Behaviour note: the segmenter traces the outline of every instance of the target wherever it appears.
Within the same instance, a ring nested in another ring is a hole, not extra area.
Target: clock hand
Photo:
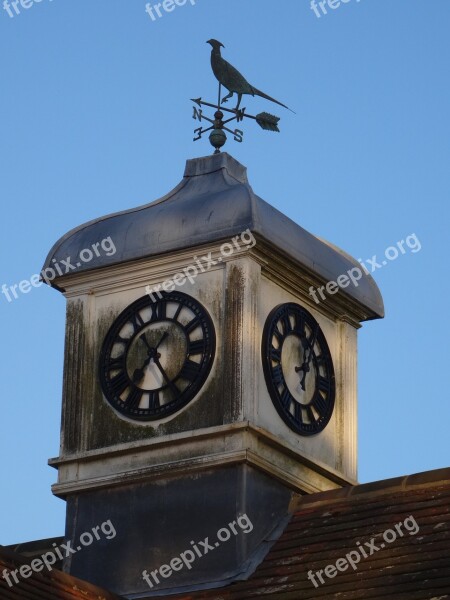
[[[171,381],[161,364],[157,355],[155,358],[154,356],[154,361],[164,378],[167,384],[172,390],[176,395],[178,395],[180,391],[179,390],[176,386],[173,381]]]
[[[144,343],[146,345],[149,352],[153,352],[153,348],[150,345],[145,334],[146,333],[142,333],[139,337]]]
[[[150,346],[150,343],[149,343],[145,333],[144,333],[139,336],[146,346],[147,346],[148,352],[153,354],[164,340],[167,338],[168,334],[167,330],[162,336],[159,342],[158,343],[155,347]]]
[[[136,383],[140,381],[144,378],[145,374],[145,369],[148,365],[152,359],[152,356],[149,356],[145,361],[142,368],[140,369],[136,369],[134,372],[132,379],[133,382]]]
[[[314,331],[314,333],[312,337],[312,342],[310,339],[309,344],[309,355],[307,361],[307,371],[309,371],[309,365],[310,365],[313,353],[313,348],[316,342],[319,326],[317,325]]]
[[[303,368],[303,374],[302,378],[300,382],[300,385],[303,391],[306,391],[306,386],[305,382],[306,380],[306,376],[310,369],[308,364],[301,368]]]
[[[155,350],[157,350],[161,343],[167,338],[169,334],[167,330],[163,335],[158,343],[155,348]]]
[[[155,360],[160,357],[160,354],[156,352],[159,346],[168,336],[168,332],[166,331],[161,338],[156,347],[151,347],[144,333],[138,337],[145,343],[148,349],[148,356],[143,365],[142,369],[136,369],[131,380],[135,383],[141,381],[145,375],[145,369],[153,358]]]
[[[295,372],[303,371],[303,375],[300,384],[300,385],[304,392],[306,389],[305,383],[307,374],[310,370],[310,363],[312,358],[313,352],[313,348],[316,342],[317,337],[319,328],[319,325],[316,325],[315,329],[311,338],[309,341],[302,337],[302,344],[304,348],[305,352],[305,357],[309,347],[309,353],[307,359],[304,359],[303,364],[299,367],[295,367]]]

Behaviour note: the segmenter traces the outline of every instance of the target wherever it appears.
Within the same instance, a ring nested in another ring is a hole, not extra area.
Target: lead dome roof
[[[361,269],[361,265],[349,255],[335,246],[314,236],[255,194],[248,182],[246,168],[227,153],[188,160],[182,181],[169,193],[152,203],[95,219],[70,231],[56,242],[46,258],[43,268],[52,267],[53,260],[59,263],[69,257],[77,257],[81,251],[110,236],[116,248],[116,252],[112,257],[102,253],[77,268],[77,273],[157,255],[220,240],[226,240],[248,229],[253,233],[281,249],[297,262],[320,276],[325,281],[336,281],[339,276],[356,267]],[[351,285],[340,291],[368,309],[368,319],[384,317],[384,308],[381,294],[371,275],[363,273],[358,286]]]

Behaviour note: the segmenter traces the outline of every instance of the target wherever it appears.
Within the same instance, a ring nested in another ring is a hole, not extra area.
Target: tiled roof
[[[264,560],[249,579],[215,590],[192,592],[169,597],[173,600],[241,600],[264,598],[276,600],[356,600],[377,599],[400,600],[450,600],[450,468],[411,476],[345,488],[303,497],[296,501],[292,518],[285,530]],[[354,570],[345,556],[350,555],[356,565]],[[329,578],[324,572],[328,565]],[[307,576],[313,577],[317,586]],[[340,569],[336,569],[338,558]]]
[[[24,578],[17,574],[20,583],[15,583],[14,579],[10,574],[9,578],[12,586],[8,585],[7,580],[3,577],[4,569],[9,573],[25,565],[30,565],[31,557],[26,558],[5,548],[0,545],[0,600],[7,600],[123,600],[118,596],[85,582],[53,568],[52,572],[45,569],[39,573],[34,573],[30,578]]]
[[[369,600],[377,599],[400,600],[450,600],[450,468],[411,476],[345,488],[303,497],[295,501],[291,520],[264,560],[249,579],[221,588],[160,597],[173,600],[245,600],[267,598],[275,600]],[[122,600],[118,596],[54,569],[36,574],[12,587],[0,576],[0,600]],[[0,574],[30,563],[29,559],[0,546]]]

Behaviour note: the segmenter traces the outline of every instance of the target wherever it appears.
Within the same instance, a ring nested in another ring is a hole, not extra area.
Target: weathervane
[[[234,135],[234,140],[240,143],[243,141],[244,132],[240,129],[231,129],[225,125],[235,121],[240,124],[246,117],[255,120],[262,129],[270,131],[279,132],[278,125],[280,118],[267,112],[262,112],[255,116],[246,113],[246,108],[240,108],[243,95],[259,96],[290,110],[288,107],[249,84],[242,74],[222,57],[220,48],[225,46],[214,38],[207,41],[212,46],[211,59],[212,70],[219,83],[218,99],[217,104],[204,101],[200,98],[190,100],[197,105],[193,107],[193,118],[200,121],[204,120],[210,122],[211,126],[206,128],[202,127],[195,129],[196,136],[193,141],[201,139],[202,135],[210,131],[209,140],[211,144],[215,149],[215,154],[220,153],[220,149],[227,141],[226,131]],[[235,92],[238,96],[238,102],[234,109],[223,108],[222,104],[227,102]],[[208,117],[203,114],[202,106],[217,108],[213,119]],[[226,88],[229,94],[222,98],[222,87]],[[224,120],[224,112],[233,115]]]

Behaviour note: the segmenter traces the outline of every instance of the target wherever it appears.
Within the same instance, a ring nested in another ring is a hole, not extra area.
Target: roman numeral
[[[282,405],[286,412],[287,411],[288,411],[290,407],[292,401],[292,397],[287,386],[284,389],[280,399]]]
[[[125,403],[128,407],[136,409],[139,408],[140,403],[143,395],[143,391],[141,389],[137,388],[133,388],[132,390],[125,401]]]
[[[135,333],[143,327],[145,323],[144,322],[138,311],[134,312],[130,318],[130,321],[133,327]]]
[[[121,370],[121,372],[110,380],[110,385],[113,390],[115,395],[119,396],[128,388],[130,384],[127,376],[125,372]]]
[[[321,395],[320,393],[316,393],[313,398],[311,402],[315,409],[321,417],[323,417],[327,415],[328,409],[328,405],[326,401]]]
[[[281,317],[280,321],[282,321],[284,334],[285,336],[292,331],[292,327],[288,312],[286,310]]]
[[[271,346],[270,353],[270,357],[272,361],[280,363],[281,361],[281,350],[280,348],[276,348],[273,346]]]
[[[188,348],[187,352],[189,356],[199,354],[203,354],[205,350],[205,341],[206,340],[202,339],[201,340],[197,340],[190,342]]]
[[[173,395],[173,398],[176,399],[180,396],[181,391],[180,390],[174,382],[175,381],[169,381],[167,384],[167,386],[171,391]]]
[[[164,300],[160,300],[153,308],[152,320],[164,320],[168,317],[166,317],[167,313],[167,302]]]
[[[160,404],[159,391],[155,390],[157,391],[150,391],[148,392],[149,396],[149,409],[153,409],[160,408]]]
[[[178,377],[192,382],[196,379],[199,374],[201,370],[200,364],[194,362],[189,360],[187,360],[184,364],[180,372]]]
[[[316,357],[316,359],[318,366],[322,366],[322,365],[326,364],[327,360],[327,356],[322,354],[322,355]]]
[[[320,376],[319,375],[318,384],[318,390],[319,390],[327,394],[330,392],[330,388],[331,386],[330,382],[327,378]]]
[[[295,402],[294,405],[294,418],[297,423],[301,425],[303,422],[302,412],[301,405],[297,402]]]
[[[188,334],[195,330],[199,325],[201,322],[201,321],[200,317],[197,316],[185,326],[185,330]]]
[[[295,323],[294,328],[295,332],[299,334],[301,338],[303,336],[304,336],[305,323],[304,318],[301,314],[298,314],[297,311],[294,315],[294,321]]]
[[[183,307],[183,304],[179,304],[177,309],[172,320],[177,321],[178,317],[179,316],[181,311]]]
[[[306,409],[309,421],[310,421],[310,423],[314,428],[315,429],[317,424],[316,421],[316,419],[313,412],[311,408],[311,406],[307,406]]]
[[[283,339],[283,335],[280,331],[277,326],[276,326],[273,331],[274,336],[275,336],[280,344],[282,344],[281,343]]]
[[[272,378],[275,385],[278,386],[284,383],[284,379],[282,370],[281,365],[278,365],[272,369]]]
[[[125,368],[125,357],[123,354],[122,356],[115,358],[111,358],[108,364],[108,371],[112,371],[117,370],[123,371]]]
[[[317,324],[314,329],[311,332],[310,338],[308,340],[308,345],[311,349],[312,350],[316,344],[317,343],[317,339],[319,328],[319,327]]]

